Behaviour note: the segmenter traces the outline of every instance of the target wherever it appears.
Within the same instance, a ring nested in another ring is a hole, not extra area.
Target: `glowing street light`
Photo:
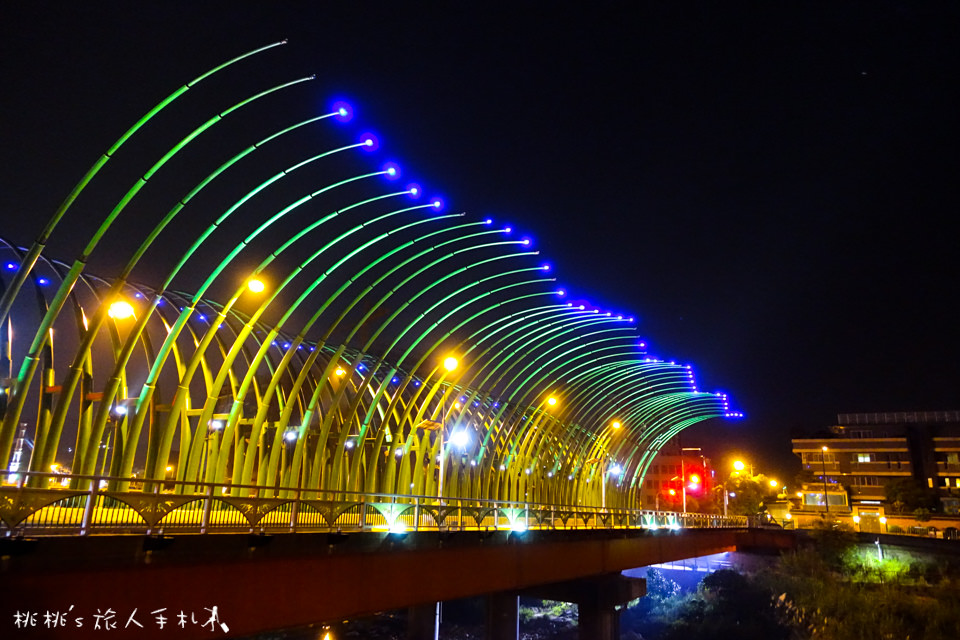
[[[116,320],[126,319],[132,317],[134,314],[134,308],[126,301],[121,300],[112,303],[108,309],[108,316]]]
[[[733,465],[734,469],[739,472],[742,472],[746,467],[745,463],[739,460],[738,460],[733,463]]]
[[[613,429],[617,429],[621,428],[621,423],[618,421],[613,421],[611,425],[611,426]]]
[[[247,286],[250,291],[254,293],[262,293],[265,289],[265,283],[260,279],[254,277],[247,281]]]
[[[443,361],[443,365],[446,370],[451,372],[457,369],[458,365],[458,361],[455,357],[449,356]]]
[[[549,396],[547,400],[547,404],[551,406],[555,406],[557,402],[556,398],[552,396]]]

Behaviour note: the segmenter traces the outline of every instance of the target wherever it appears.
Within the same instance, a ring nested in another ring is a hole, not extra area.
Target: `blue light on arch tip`
[[[373,133],[365,132],[360,137],[359,142],[362,146],[361,147],[364,151],[371,152],[376,151],[380,146],[378,138]]]
[[[337,100],[331,106],[331,111],[334,113],[333,118],[342,123],[348,122],[353,119],[354,113],[353,107],[347,101]]]
[[[409,197],[413,199],[419,199],[422,194],[422,189],[420,185],[416,183],[409,183],[405,188],[408,193]]]
[[[545,263],[541,265],[541,269],[546,272],[552,271],[551,270],[551,266],[549,263]]]
[[[400,178],[401,172],[400,166],[393,162],[388,162],[383,165],[381,169],[384,173],[384,177],[389,180],[396,180]]]
[[[41,286],[47,286],[50,281],[46,278],[42,277],[37,279],[37,283]]]
[[[12,262],[8,262],[5,264],[5,268],[12,271],[17,269],[18,267],[17,263]]]
[[[445,206],[444,200],[440,197],[433,197],[431,200],[431,205],[435,211],[440,211],[444,210]]]

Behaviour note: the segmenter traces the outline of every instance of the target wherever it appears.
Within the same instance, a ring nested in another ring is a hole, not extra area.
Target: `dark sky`
[[[748,419],[738,422],[712,421],[685,436],[684,445],[707,445],[716,457],[735,451],[758,460],[758,468],[793,477],[790,434],[827,427],[839,412],[959,409],[960,347],[957,318],[958,244],[960,7],[950,2],[790,3],[628,3],[568,8],[457,3],[398,7],[400,3],[367,3],[358,9],[322,3],[5,3],[0,11],[0,235],[26,244],[91,163],[136,118],[177,86],[229,57],[285,37],[291,43],[249,67],[276,82],[316,72],[312,92],[324,108],[335,97],[348,97],[356,107],[358,128],[377,131],[383,151],[456,210],[493,216],[531,234],[572,294],[639,317],[641,330],[656,356],[694,364],[702,390],[726,390]]]

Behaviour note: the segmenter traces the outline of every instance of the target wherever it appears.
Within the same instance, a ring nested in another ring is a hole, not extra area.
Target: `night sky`
[[[93,161],[138,117],[176,87],[229,57],[287,37],[291,43],[244,67],[275,83],[316,72],[318,79],[294,100],[315,99],[318,111],[343,96],[356,107],[356,128],[378,133],[382,152],[432,192],[442,193],[451,209],[508,222],[533,237],[573,296],[636,317],[653,355],[694,365],[701,389],[727,391],[746,421],[713,421],[686,432],[684,446],[704,446],[716,459],[733,452],[750,457],[764,470],[791,479],[799,464],[790,452],[789,437],[833,425],[838,412],[959,409],[960,359],[957,300],[960,193],[960,45],[960,6],[949,2],[616,4],[564,9],[542,2],[535,8],[462,3],[452,6],[367,3],[360,9],[317,3],[123,3],[20,2],[0,7],[0,236],[26,245]],[[73,247],[53,243],[51,257],[72,258]],[[70,225],[104,213],[81,208]]]

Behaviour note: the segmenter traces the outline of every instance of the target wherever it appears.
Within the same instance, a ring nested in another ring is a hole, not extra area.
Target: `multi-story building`
[[[944,513],[957,513],[960,509],[960,411],[910,412],[839,414],[838,425],[829,428],[829,432],[818,437],[793,439],[793,452],[801,458],[804,471],[808,472],[809,478],[799,495],[801,509],[818,509],[854,512],[855,516],[882,516],[883,507],[888,501],[886,486],[897,478],[912,478],[937,498]]]
[[[642,508],[649,509],[679,511],[683,509],[684,496],[688,501],[688,507],[709,501],[714,482],[714,471],[710,464],[710,459],[703,456],[699,448],[678,448],[661,451],[652,462],[644,478],[642,497]]]

